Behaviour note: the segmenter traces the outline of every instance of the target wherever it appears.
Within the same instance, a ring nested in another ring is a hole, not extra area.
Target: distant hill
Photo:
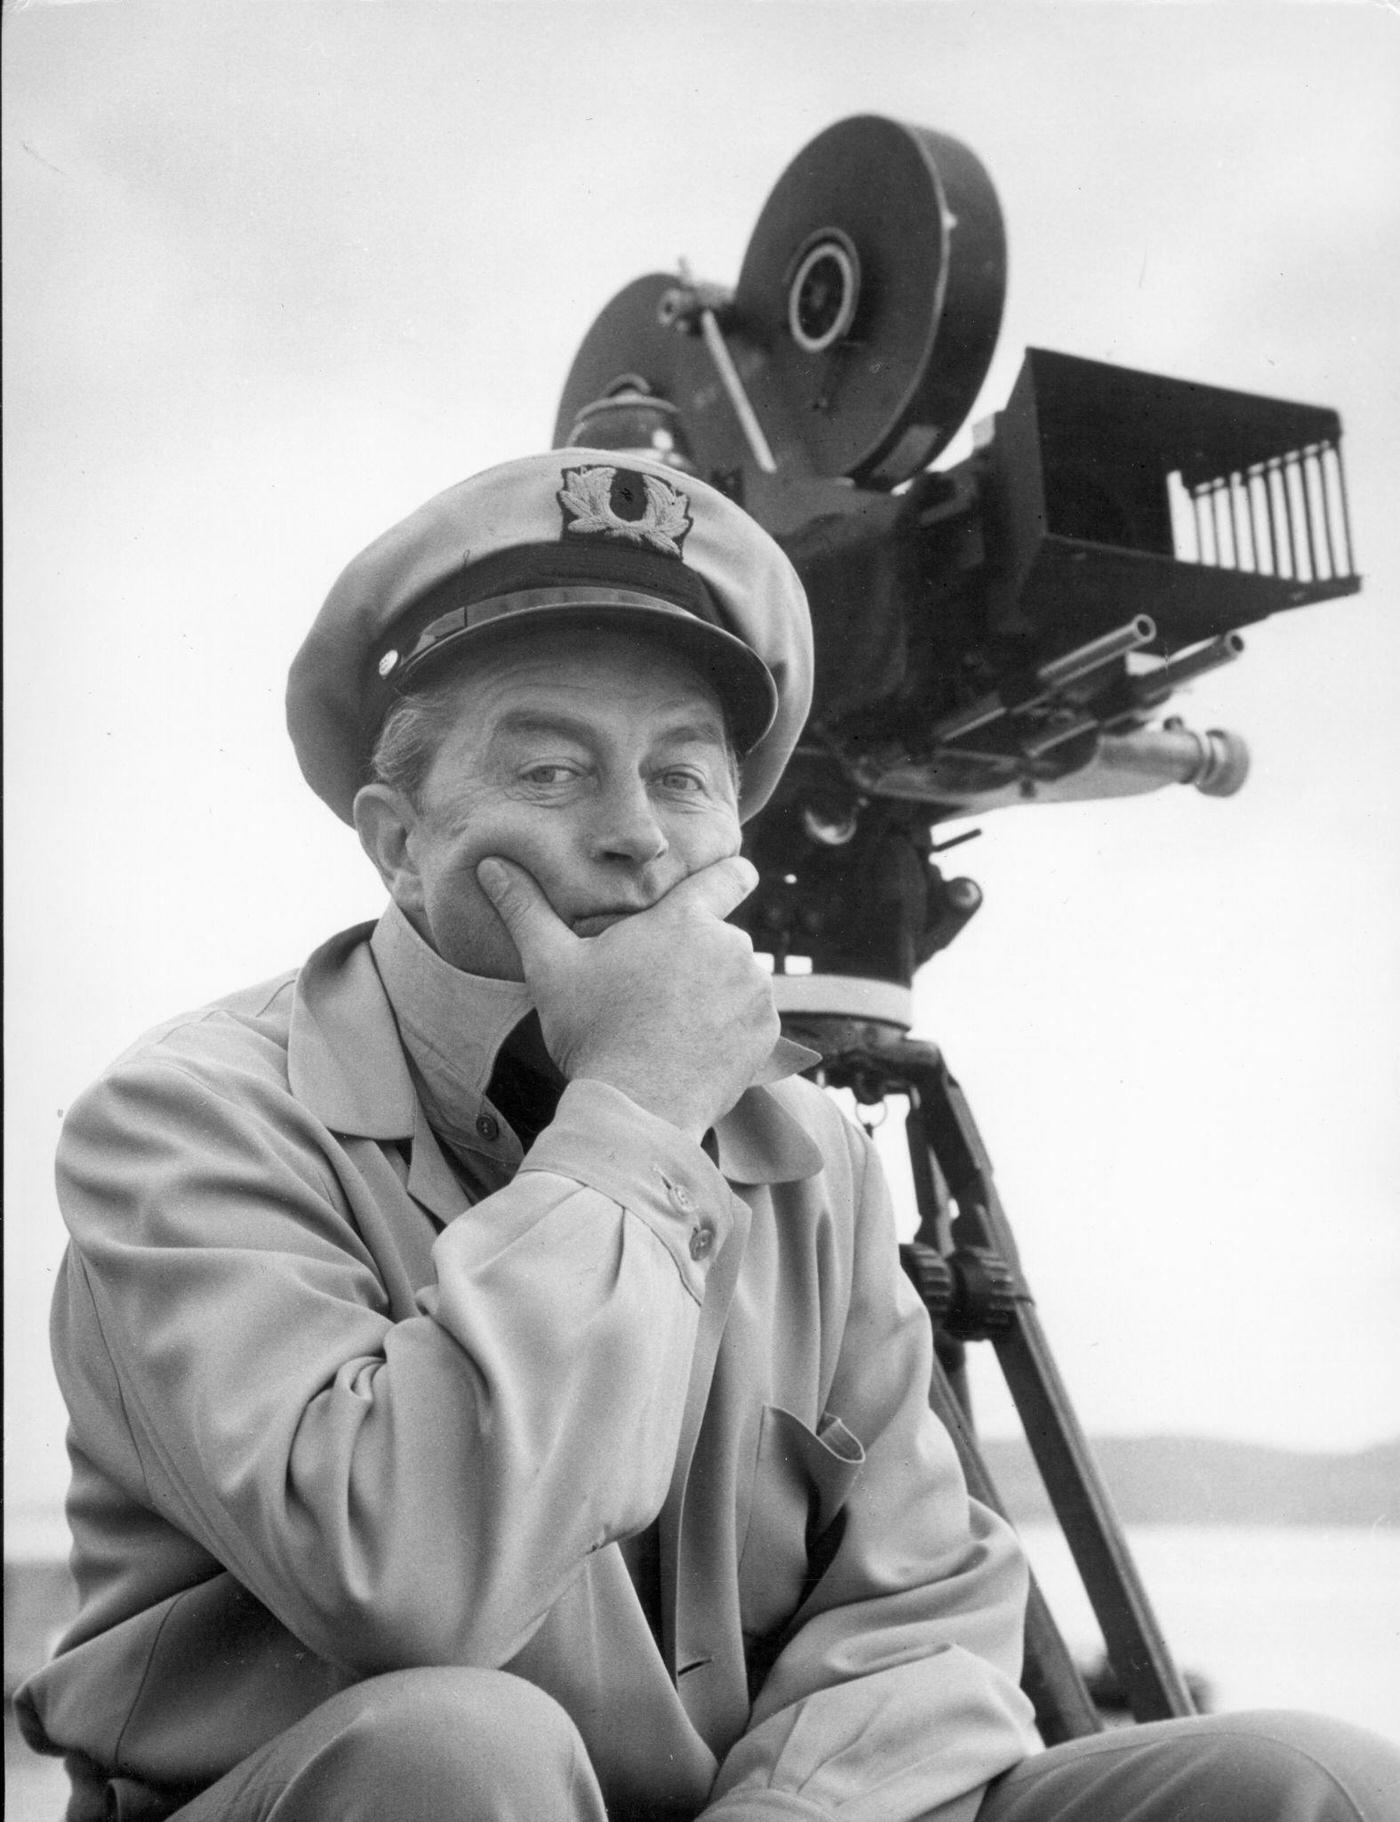
[[[1090,1445],[1124,1524],[1341,1525],[1400,1527],[1400,1438],[1355,1453],[1315,1454],[1208,1438],[1152,1436],[1096,1438]],[[1013,1519],[1029,1523],[1047,1520],[1052,1515],[1027,1446],[1018,1439],[986,1439],[982,1448],[989,1472]]]

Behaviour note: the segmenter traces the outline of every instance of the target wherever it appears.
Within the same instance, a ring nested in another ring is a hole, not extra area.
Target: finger
[[[741,856],[731,856],[699,870],[682,881],[667,894],[667,901],[678,908],[702,910],[719,919],[725,918],[755,889],[759,876],[753,865]]]
[[[573,945],[579,940],[558,916],[535,880],[527,871],[511,861],[495,856],[485,858],[479,863],[476,872],[478,882],[510,933],[527,971],[550,957]]]

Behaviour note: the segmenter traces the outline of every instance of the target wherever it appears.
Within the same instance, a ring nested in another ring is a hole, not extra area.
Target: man
[[[779,550],[738,508],[704,484],[631,457],[565,450],[499,467],[438,497],[355,560],[334,588],[291,671],[288,721],[308,781],[358,832],[390,895],[382,920],[331,940],[299,971],[149,1033],[71,1111],[59,1160],[71,1244],[54,1314],[57,1362],[70,1411],[78,1622],[21,1698],[27,1737],[69,1757],[73,1820],[171,1817],[196,1822],[698,1817],[745,1822],[1128,1814],[1245,1745],[1258,1761],[1219,1814],[1275,1818],[1302,1786],[1269,1725],[1142,1731],[1130,1746],[1094,1741],[1039,1757],[1018,1675],[1025,1574],[1009,1529],[967,1499],[949,1441],[927,1411],[928,1321],[900,1277],[887,1195],[864,1138],[797,1072],[811,1056],[780,1038],[767,979],[726,917],[753,884],[739,829],[774,788],[809,706],[810,636],[800,584]],[[1354,1792],[1382,1780],[1372,1748],[1307,1724],[1312,1763],[1345,1757]],[[1383,1813],[1338,1797],[1332,1772],[1312,1773],[1302,1817]]]

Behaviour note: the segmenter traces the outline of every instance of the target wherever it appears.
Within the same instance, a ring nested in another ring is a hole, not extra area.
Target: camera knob
[[[1015,1274],[1011,1266],[990,1248],[960,1247],[947,1257],[921,1242],[900,1245],[901,1264],[936,1326],[952,1338],[964,1341],[993,1339],[1008,1332],[1014,1324],[1018,1294]]]
[[[899,1249],[901,1264],[936,1326],[942,1327],[954,1300],[954,1277],[948,1261],[935,1249],[919,1242],[901,1244]]]
[[[944,1322],[946,1332],[960,1341],[994,1339],[1009,1332],[1014,1323],[1018,1292],[1015,1272],[1008,1262],[993,1250],[980,1247],[957,1247],[948,1261],[954,1285],[952,1302]]]

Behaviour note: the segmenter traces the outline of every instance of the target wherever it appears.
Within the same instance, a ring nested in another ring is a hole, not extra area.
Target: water
[[[1400,1530],[1351,1527],[1140,1527],[1129,1532],[1130,1546],[1173,1654],[1181,1666],[1208,1678],[1215,1711],[1270,1707],[1301,1708],[1355,1722],[1400,1742]],[[1059,1532],[1050,1526],[1025,1526],[1021,1532],[1043,1588],[1076,1657],[1092,1660],[1101,1649],[1089,1606]]]

